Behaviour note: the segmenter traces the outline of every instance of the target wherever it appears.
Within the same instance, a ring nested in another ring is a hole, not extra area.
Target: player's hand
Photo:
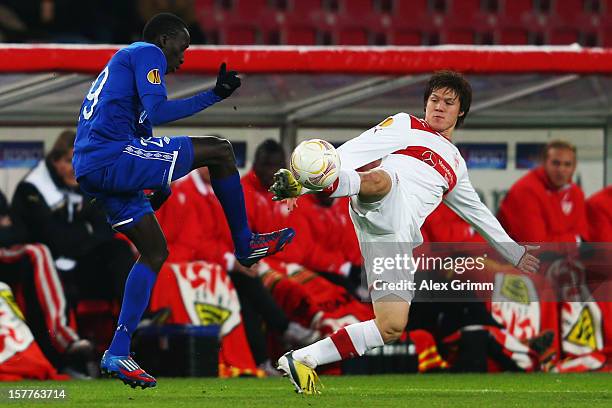
[[[296,198],[290,198],[282,200],[283,204],[285,204],[289,212],[293,211],[294,209],[298,207],[298,206],[297,202],[299,197],[294,197]]]
[[[274,174],[274,182],[268,190],[274,194],[273,200],[277,201],[299,197],[303,187],[295,178],[291,172],[287,169],[282,168]]]
[[[218,74],[217,81],[213,91],[216,95],[224,99],[230,96],[235,90],[241,86],[241,80],[238,76],[238,73],[235,71],[226,72],[226,64],[227,63],[223,62],[220,67]]]
[[[516,267],[523,272],[531,273],[535,273],[539,270],[540,264],[540,260],[529,252],[539,249],[541,247],[537,246],[525,245],[525,252]]]

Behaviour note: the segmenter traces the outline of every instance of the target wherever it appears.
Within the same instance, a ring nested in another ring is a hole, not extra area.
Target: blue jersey
[[[106,166],[111,163],[114,159],[134,137],[152,137],[152,127],[141,102],[145,95],[158,95],[166,99],[166,89],[164,77],[167,63],[163,51],[153,44],[142,42],[137,42],[118,51],[112,58],[93,83],[80,109],[74,152],[73,166],[77,177]]]

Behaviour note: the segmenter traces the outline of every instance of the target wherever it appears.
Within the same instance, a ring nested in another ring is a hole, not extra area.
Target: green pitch
[[[283,378],[251,379],[194,379],[160,378],[157,388],[144,390],[131,388],[116,380],[74,381],[68,382],[38,382],[0,383],[1,405],[8,408],[22,406],[41,406],[43,401],[7,401],[7,389],[45,389],[62,387],[66,388],[67,400],[54,402],[50,400],[43,402],[58,407],[110,407],[115,408],[132,407],[230,407],[234,408],[245,407],[383,407],[488,407],[612,407],[612,374],[594,373],[573,375],[531,374],[462,374],[394,375],[329,377],[321,377],[325,387],[322,395],[309,397],[295,394],[288,380]]]

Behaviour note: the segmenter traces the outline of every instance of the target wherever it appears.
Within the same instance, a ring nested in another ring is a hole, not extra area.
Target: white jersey
[[[457,147],[439,133],[430,128],[425,121],[405,113],[398,113],[337,148],[343,168],[357,169],[382,158],[381,167],[390,174],[393,184],[391,190],[381,201],[374,203],[363,203],[355,196],[351,197],[351,214],[360,242],[404,242],[418,245],[424,241],[419,230],[426,218],[444,200],[446,204],[471,225],[508,261],[516,266],[526,250],[512,240],[489,210],[480,200],[469,179],[466,164]]]

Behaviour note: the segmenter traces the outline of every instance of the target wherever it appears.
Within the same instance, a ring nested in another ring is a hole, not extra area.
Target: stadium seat
[[[422,33],[417,30],[393,30],[388,36],[389,40],[390,38],[389,44],[394,45],[421,45],[423,42]]]
[[[289,5],[288,9],[290,12],[304,15],[308,14],[314,11],[318,11],[322,10],[322,0],[289,0]]]
[[[245,25],[243,26],[233,25],[227,27],[222,30],[221,39],[222,43],[228,45],[251,45],[260,43],[258,29],[254,26],[249,26]]]
[[[349,28],[337,31],[335,38],[335,45],[369,45],[368,33],[365,28],[354,27],[356,28]]]
[[[526,29],[514,28],[510,28],[508,29],[502,29],[498,31],[497,36],[496,43],[500,45],[525,45],[529,43],[529,34]]]
[[[546,43],[552,45],[568,45],[579,42],[579,33],[577,30],[570,28],[560,29],[550,30]]]
[[[553,13],[568,22],[573,21],[577,16],[581,15],[584,11],[584,0],[568,0],[558,1],[559,0],[553,2]]]
[[[317,45],[317,33],[315,28],[311,27],[306,27],[288,26],[281,29],[281,43],[284,45]]]
[[[423,23],[426,22],[426,18],[429,14],[428,7],[428,0],[395,0],[393,8],[393,17],[395,17],[401,21],[412,22],[419,22]]]
[[[387,29],[388,35],[389,43],[397,45],[413,45],[430,44],[424,37],[428,37],[423,33],[429,30],[436,30],[436,27],[432,25],[432,20],[435,18],[443,19],[441,15],[428,14],[428,0],[395,0],[393,4],[393,11],[389,18],[389,27],[382,27],[383,30]],[[414,33],[419,33],[417,39]]]
[[[501,4],[500,11],[501,16],[515,19],[519,21],[527,14],[533,13],[534,9],[534,4],[533,0],[500,0]]]
[[[605,29],[601,30],[600,35],[600,45],[603,47],[612,47],[612,27],[608,27]]]
[[[441,42],[444,44],[474,44],[475,38],[474,31],[467,29],[449,29],[441,32]]]
[[[373,0],[340,0],[339,9],[339,13],[345,16],[358,19],[367,18],[371,16],[375,11],[373,3]]]
[[[479,15],[481,11],[480,6],[480,0],[447,0],[447,9],[446,14],[451,18],[459,19],[463,21],[468,20],[472,21],[476,19]]]
[[[273,11],[267,6],[269,5],[268,0],[234,0],[233,5],[232,12],[240,16],[253,19],[257,16],[264,13]]]

